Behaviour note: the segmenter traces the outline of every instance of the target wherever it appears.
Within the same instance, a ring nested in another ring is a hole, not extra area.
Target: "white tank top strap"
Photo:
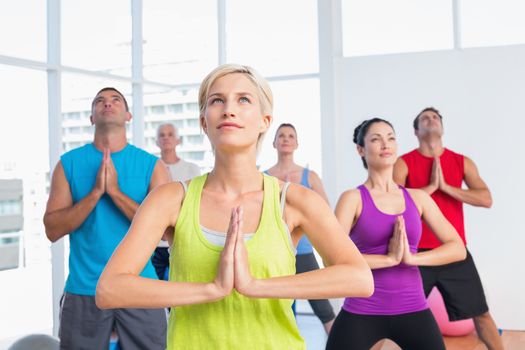
[[[285,205],[286,201],[286,195],[290,182],[285,182],[282,189],[281,194],[280,202],[281,208],[281,216],[285,215],[284,214]]]
[[[185,181],[179,181],[179,182],[182,186],[184,190],[184,194],[186,194],[188,190],[188,186]]]
[[[281,204],[281,218],[283,222],[288,238],[289,243],[294,253],[294,256],[297,252],[297,250],[293,243],[293,241],[288,226],[284,220],[284,212],[286,200],[286,196],[288,188],[290,184],[290,182],[285,182],[281,191],[280,206]]]

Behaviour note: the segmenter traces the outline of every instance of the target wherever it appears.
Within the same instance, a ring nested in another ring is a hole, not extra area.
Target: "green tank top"
[[[243,349],[263,350],[285,349],[290,350],[305,349],[305,343],[300,335],[291,307],[292,299],[265,299],[247,298],[233,290],[232,294],[220,301],[172,308],[168,328],[168,350],[209,350],[228,350]],[[170,281],[201,282],[212,282],[216,275],[220,254],[223,248],[207,241],[200,229],[199,217],[201,193],[208,174],[191,179],[178,217],[170,259]],[[262,213],[259,225],[253,237],[246,243],[249,257],[250,269],[254,278],[262,279],[295,274],[295,256],[282,218],[279,200],[279,184],[276,178],[264,175],[264,192]]]

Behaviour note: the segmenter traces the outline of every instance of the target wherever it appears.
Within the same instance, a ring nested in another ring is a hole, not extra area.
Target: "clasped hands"
[[[393,267],[401,263],[408,265],[414,265],[414,259],[413,255],[410,250],[410,246],[408,240],[406,232],[405,223],[402,215],[397,216],[392,236],[389,242],[387,255],[390,259]]]
[[[97,195],[101,196],[105,193],[111,196],[119,191],[118,180],[118,175],[113,162],[111,158],[111,154],[109,148],[104,148],[103,153],[103,158],[97,174],[95,186],[93,190]]]
[[[431,174],[430,183],[429,185],[431,186],[433,190],[432,192],[439,190],[446,193],[448,185],[445,180],[441,166],[439,157],[435,157],[433,163]]]
[[[212,283],[219,299],[228,296],[234,289],[241,294],[249,297],[254,287],[256,280],[252,277],[249,266],[248,254],[244,240],[243,227],[243,210],[242,206],[232,208],[231,216],[225,244],[221,254],[217,274],[215,279]]]

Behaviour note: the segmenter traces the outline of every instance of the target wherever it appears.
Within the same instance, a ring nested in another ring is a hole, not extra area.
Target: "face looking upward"
[[[378,168],[393,167],[394,164],[397,158],[397,143],[395,133],[391,126],[383,122],[376,122],[369,127],[364,139],[364,147],[358,145],[357,147],[359,155],[365,159],[369,169]]]
[[[93,101],[92,108],[91,123],[97,126],[102,125],[111,126],[109,125],[120,126],[124,126],[127,121],[131,120],[131,115],[128,111],[123,97],[116,91],[108,89],[99,92]]]
[[[418,129],[414,131],[417,137],[424,137],[428,135],[443,136],[443,128],[442,121],[439,115],[433,111],[429,110],[420,114],[417,121]]]
[[[206,107],[201,118],[201,125],[215,150],[227,150],[247,148],[251,147],[255,150],[257,146],[257,142],[261,134],[266,132],[271,122],[272,116],[263,114],[257,88],[251,80],[241,73],[231,73],[223,76],[214,81],[209,90],[206,101]]]

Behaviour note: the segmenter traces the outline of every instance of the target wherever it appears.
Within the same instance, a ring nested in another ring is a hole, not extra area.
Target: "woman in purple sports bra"
[[[364,122],[355,129],[353,139],[368,174],[367,181],[356,189],[346,191],[340,197],[335,211],[338,219],[366,260],[373,272],[375,288],[374,294],[369,298],[346,298],[343,307],[336,319],[327,343],[327,350],[352,349],[369,349],[381,339],[388,338],[394,341],[403,349],[445,350],[445,346],[437,325],[428,307],[424,294],[418,266],[422,265],[429,266],[445,264],[464,259],[467,253],[455,229],[445,218],[429,195],[422,190],[402,188],[393,181],[393,167],[397,157],[397,146],[394,128],[388,121],[376,117]],[[417,249],[422,227],[421,218],[425,221],[444,244],[435,249],[418,253]]]

